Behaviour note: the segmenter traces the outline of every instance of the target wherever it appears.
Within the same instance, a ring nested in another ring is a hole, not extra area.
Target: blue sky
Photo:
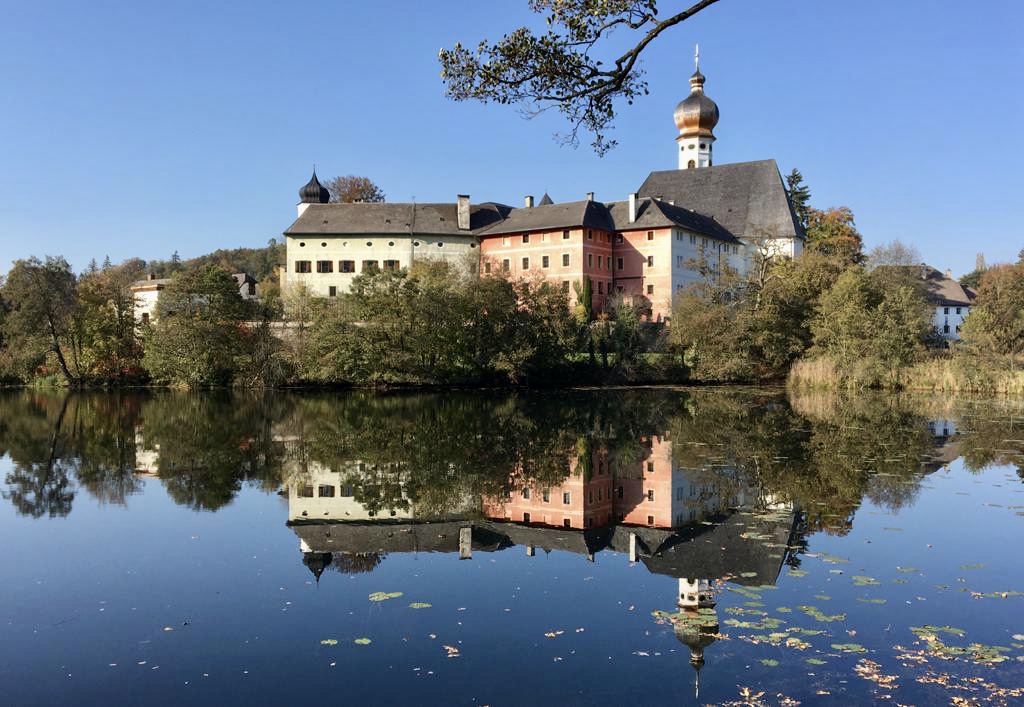
[[[292,223],[297,193],[315,162],[320,175],[367,174],[395,201],[452,201],[457,193],[519,205],[526,193],[573,201],[593,190],[599,199],[620,199],[638,187],[650,170],[675,168],[673,108],[687,93],[694,43],[700,42],[706,91],[720,106],[715,163],[775,158],[784,174],[795,166],[805,174],[815,206],[849,205],[868,247],[897,239],[913,245],[936,267],[968,272],[980,250],[990,263],[1013,260],[1024,244],[1017,207],[1024,189],[1024,96],[1020,77],[1024,68],[1024,4],[1013,0],[862,0],[856,4],[816,0],[724,0],[662,36],[643,58],[651,94],[622,111],[615,134],[620,147],[601,159],[586,146],[564,148],[551,136],[565,127],[556,112],[525,121],[514,107],[451,102],[444,98],[436,57],[439,47],[491,38],[535,20],[524,0],[325,2],[0,2],[0,270],[28,255],[63,254],[79,269],[91,259],[191,257],[223,247],[261,246]],[[662,15],[684,4],[661,0]]]

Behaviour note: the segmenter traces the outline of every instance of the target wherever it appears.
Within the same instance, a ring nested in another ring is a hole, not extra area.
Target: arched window
[[[693,160],[689,160],[688,163],[687,167],[688,169],[692,169],[696,167],[695,161]]]

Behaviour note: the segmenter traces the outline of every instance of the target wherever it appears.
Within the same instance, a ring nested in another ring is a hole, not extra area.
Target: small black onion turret
[[[310,181],[299,190],[300,199],[300,203],[311,204],[317,203],[322,204],[328,203],[330,198],[330,193],[319,181],[314,170]]]

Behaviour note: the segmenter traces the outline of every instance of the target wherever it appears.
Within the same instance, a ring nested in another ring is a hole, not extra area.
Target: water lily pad
[[[867,649],[861,645],[856,643],[835,643],[837,644],[830,644],[833,649],[848,653],[868,653]]]
[[[825,665],[827,661],[816,658],[808,658],[804,661],[809,665],[818,666]]]
[[[760,663],[768,667],[775,667],[779,665],[779,661],[772,659],[760,659]]]
[[[965,564],[960,566],[960,569],[964,571],[969,571],[982,569],[986,566],[985,563],[975,563],[973,564]]]
[[[803,570],[797,569],[791,569],[788,573],[789,576],[798,577],[803,577],[808,575],[808,572]]]
[[[422,602],[414,602],[409,604],[409,608],[418,609],[431,608],[433,604]]]
[[[354,643],[360,645],[368,645],[372,643],[371,639],[364,637],[354,639]]]
[[[320,641],[321,646],[322,645],[329,646],[333,646],[338,644],[338,640],[334,639],[324,639]]]
[[[396,598],[403,596],[403,592],[372,592],[368,597],[370,601],[377,602],[384,601],[389,599]]]
[[[858,598],[857,601],[864,603],[881,605],[879,604],[885,604],[888,600],[881,598]]]
[[[858,575],[853,576],[853,581],[854,585],[859,586],[876,586],[881,584],[878,580],[870,576]]]

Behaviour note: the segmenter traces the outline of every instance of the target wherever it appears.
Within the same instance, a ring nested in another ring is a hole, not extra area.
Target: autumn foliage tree
[[[335,177],[327,181],[324,185],[330,193],[330,201],[334,203],[379,202],[385,202],[385,193],[371,180],[366,176],[347,175]]]

